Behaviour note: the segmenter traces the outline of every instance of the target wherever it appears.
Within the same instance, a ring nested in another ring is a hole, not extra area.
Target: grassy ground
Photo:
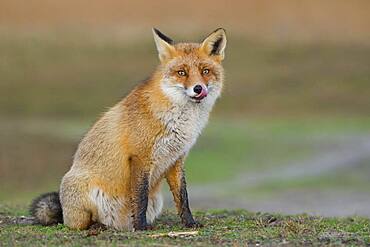
[[[341,245],[368,246],[370,242],[370,220],[358,217],[344,218],[326,218],[303,215],[287,216],[272,214],[251,213],[243,210],[233,211],[214,211],[196,212],[195,217],[204,224],[204,228],[188,230],[182,227],[177,216],[171,211],[166,212],[155,222],[153,230],[141,232],[122,232],[97,228],[84,231],[73,231],[62,225],[46,227],[35,225],[20,224],[24,219],[15,216],[25,213],[23,209],[0,206],[0,245],[12,246],[102,246],[136,246],[149,245],[156,246],[160,245],[171,246],[208,246],[221,245],[226,246],[265,245]],[[169,232],[195,231],[199,231],[191,235],[172,237],[168,236]]]

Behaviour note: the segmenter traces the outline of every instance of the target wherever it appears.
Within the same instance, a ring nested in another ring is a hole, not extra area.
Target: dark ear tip
[[[152,29],[154,33],[158,36],[163,40],[169,44],[173,45],[174,43],[174,41],[170,38],[168,37],[156,28],[153,27]]]
[[[218,32],[221,31],[225,33],[226,35],[226,30],[224,28],[220,27],[221,28],[217,28],[214,32]]]
[[[153,27],[152,26],[152,31],[158,35],[161,33],[157,28]]]

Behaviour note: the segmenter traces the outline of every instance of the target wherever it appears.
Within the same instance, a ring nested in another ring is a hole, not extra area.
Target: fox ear
[[[172,53],[173,54],[175,50],[174,45],[173,47],[174,42],[173,40],[162,33],[161,33],[158,29],[154,28],[152,29],[155,42],[159,57],[160,61],[163,61],[172,57]]]
[[[206,38],[204,40],[201,45],[201,49],[203,49],[207,54],[211,56],[215,55],[216,56],[220,56],[221,60],[223,60],[225,55],[225,50],[227,41],[226,37],[226,33],[224,29],[222,28],[218,28],[213,32]]]

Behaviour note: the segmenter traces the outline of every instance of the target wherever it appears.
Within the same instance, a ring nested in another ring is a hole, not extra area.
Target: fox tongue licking
[[[192,97],[198,100],[200,100],[204,98],[208,95],[208,90],[207,88],[202,86],[202,90],[201,93],[196,96]]]

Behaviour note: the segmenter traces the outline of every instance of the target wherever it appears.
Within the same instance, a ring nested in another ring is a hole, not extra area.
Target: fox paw
[[[147,224],[148,225],[143,225],[134,227],[133,231],[143,231],[148,230],[152,230],[155,228],[151,225]]]
[[[185,227],[190,228],[200,228],[204,226],[204,225],[197,221],[190,221],[192,222],[188,222],[184,223]]]

